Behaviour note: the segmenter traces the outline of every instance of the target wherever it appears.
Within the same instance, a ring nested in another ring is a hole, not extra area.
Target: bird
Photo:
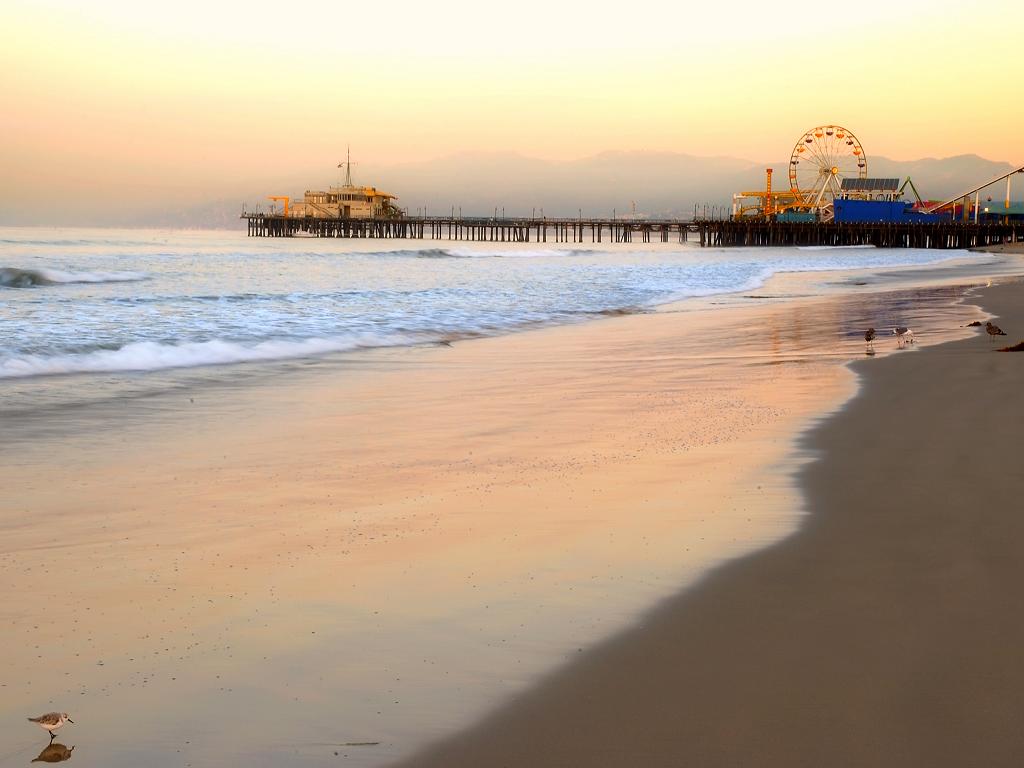
[[[913,332],[910,328],[903,326],[895,326],[892,332],[897,338],[898,344],[902,344],[907,342],[914,343],[914,336]]]
[[[874,327],[870,327],[865,331],[864,336],[865,342],[870,346],[875,338],[876,332]]]
[[[67,713],[50,712],[36,717],[26,718],[31,722],[35,723],[50,733],[51,739],[55,736],[54,731],[60,728],[67,722],[74,722]]]
[[[993,340],[995,336],[1003,336],[1007,335],[1002,329],[995,325],[991,321],[987,321],[985,326],[987,334],[988,334],[991,340]]]

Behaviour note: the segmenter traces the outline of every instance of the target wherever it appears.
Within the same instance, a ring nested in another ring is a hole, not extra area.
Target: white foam
[[[36,271],[47,280],[53,283],[97,283],[120,282],[132,282],[144,280],[148,277],[145,273],[127,271],[109,272],[69,272],[52,269],[40,269]]]
[[[798,246],[797,249],[803,251],[843,250],[872,249],[876,248],[876,246],[872,244],[862,244],[860,245],[849,245],[833,246],[829,245],[809,246]]]
[[[83,283],[98,283],[131,282],[147,279],[148,275],[138,272],[72,272],[47,268],[27,269],[8,267],[2,267],[0,271],[0,285],[12,287],[20,287]]]
[[[314,338],[299,340],[270,340],[252,344],[244,344],[218,339],[202,342],[189,342],[176,345],[148,341],[131,343],[117,349],[51,356],[24,355],[0,360],[0,379],[80,373],[143,371],[249,362],[270,361],[314,356],[357,349],[421,343],[431,339],[397,335],[386,337],[363,335],[357,336]]]
[[[526,249],[504,248],[497,249],[493,248],[443,248],[444,252],[458,258],[488,258],[503,257],[526,258],[553,258],[570,256],[574,254],[574,250],[564,249]]]

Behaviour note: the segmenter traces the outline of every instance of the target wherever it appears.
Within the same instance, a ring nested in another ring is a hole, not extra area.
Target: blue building
[[[950,220],[949,214],[930,214],[916,210],[913,204],[902,199],[902,191],[898,179],[889,178],[885,179],[848,179],[842,180],[841,193],[833,201],[833,220],[838,223],[937,223]]]

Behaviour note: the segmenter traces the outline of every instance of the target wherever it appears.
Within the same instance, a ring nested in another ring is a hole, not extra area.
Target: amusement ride
[[[823,221],[831,220],[833,215],[833,199],[840,195],[843,179],[865,179],[867,175],[867,160],[863,147],[853,132],[841,126],[832,124],[815,127],[805,132],[795,144],[789,162],[789,190],[772,190],[772,169],[766,169],[766,186],[764,190],[741,192],[734,195],[733,216],[770,216],[790,212]]]

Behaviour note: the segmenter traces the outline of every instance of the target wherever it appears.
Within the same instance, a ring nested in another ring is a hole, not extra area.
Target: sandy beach
[[[978,251],[994,253],[1017,254],[1024,254],[1024,242],[1017,242],[1015,243],[1008,243],[984,247],[977,249]]]
[[[968,3],[655,3],[615,10],[566,2],[257,3],[0,2],[3,114],[0,187],[0,768],[64,762],[79,768],[1005,768],[1024,762],[1024,503],[1024,470],[1018,457],[1024,358],[1024,110],[1009,81],[1022,73],[1024,0]]]
[[[819,457],[800,474],[810,514],[794,537],[720,568],[694,588],[659,607],[636,628],[612,640],[472,730],[406,763],[411,766],[605,766],[1018,765],[1024,742],[1018,716],[1024,702],[1024,667],[1018,662],[1024,627],[1019,609],[1024,529],[1019,513],[1024,479],[1016,459],[1017,427],[1024,419],[1018,394],[1024,357],[998,353],[983,333],[920,352],[854,364],[862,388],[854,401],[807,436],[805,447]],[[984,289],[977,300],[1017,342],[1024,334],[1023,285],[1014,283]]]
[[[437,347],[389,350],[182,384],[164,393],[6,419],[2,487],[18,489],[5,506],[0,573],[8,587],[2,611],[8,648],[0,681],[4,710],[2,765],[14,764],[35,745],[20,716],[50,709],[69,710],[77,723],[61,733],[76,755],[108,765],[222,765],[230,762],[379,765],[407,759],[411,765],[677,764],[683,757],[734,764],[745,754],[824,754],[836,744],[827,728],[799,743],[789,737],[817,721],[843,714],[824,697],[854,691],[839,677],[852,653],[865,652],[858,703],[878,714],[878,697],[914,694],[897,680],[875,688],[867,677],[885,673],[883,654],[857,645],[877,637],[915,654],[910,636],[867,628],[903,616],[916,595],[882,603],[857,567],[889,584],[915,565],[912,559],[880,563],[879,553],[921,545],[908,531],[847,530],[858,520],[817,515],[820,462],[805,475],[806,500],[795,480],[801,465],[832,448],[821,441],[838,428],[854,461],[878,463],[837,474],[853,484],[834,491],[859,508],[869,490],[895,500],[926,482],[927,460],[903,471],[880,436],[908,418],[892,450],[917,451],[913,417],[940,431],[928,391],[900,401],[871,394],[873,370],[899,370],[892,383],[937,381],[931,362],[954,353],[1007,367],[965,323],[982,317],[942,265],[904,277],[898,270],[869,275],[782,275],[759,291],[593,322]],[[852,396],[857,382],[843,363],[864,356],[863,326],[897,317],[913,325],[924,347],[957,336],[965,341],[920,352],[880,339],[877,356],[858,366],[866,392],[803,447],[792,440]],[[949,561],[971,571],[971,549]],[[776,699],[779,674],[794,693]],[[225,710],[235,714],[231,729],[216,725]],[[875,739],[873,757],[888,752],[889,743]],[[948,480],[935,492],[954,499]],[[985,525],[1004,544],[1014,538]],[[486,711],[495,715],[465,732]],[[934,452],[952,443],[930,439]]]

